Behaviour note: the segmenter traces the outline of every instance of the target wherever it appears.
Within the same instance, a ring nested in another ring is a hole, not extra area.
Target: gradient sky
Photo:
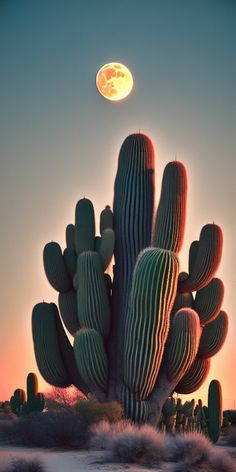
[[[74,0],[0,0],[0,41],[1,187],[0,207],[1,215],[1,259],[0,399],[8,399],[16,387],[25,388],[26,375],[30,371],[38,372],[34,358],[31,330],[31,310],[38,301],[57,301],[57,294],[49,285],[44,274],[42,259],[43,246],[50,240],[57,241],[64,246],[64,232],[66,225],[74,220],[74,210],[77,200],[85,196],[93,200],[97,216],[104,206],[113,202],[113,187],[119,149],[124,138],[129,134],[140,130],[151,137],[156,149],[156,179],[158,196],[164,165],[177,156],[187,167],[189,184],[187,223],[184,248],[180,256],[182,270],[186,269],[188,248],[192,240],[198,238],[202,226],[210,221],[220,224],[224,232],[224,249],[222,262],[217,275],[223,279],[226,289],[223,309],[228,312],[230,321],[229,333],[223,348],[213,359],[209,376],[203,387],[192,396],[205,400],[207,387],[212,378],[218,378],[222,383],[225,409],[234,407],[236,400],[235,337],[236,319],[235,250],[233,246],[236,235],[235,208],[235,134],[236,110],[235,37],[236,3],[232,0],[121,0],[113,4],[105,0],[85,2]],[[134,90],[124,102],[115,103],[105,100],[95,89],[95,75],[100,66],[110,61],[122,62],[130,67],[134,78]],[[45,390],[46,384],[40,376],[40,388]]]

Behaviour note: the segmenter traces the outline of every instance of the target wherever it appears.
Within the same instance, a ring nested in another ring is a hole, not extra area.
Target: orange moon
[[[129,95],[133,87],[133,78],[131,72],[124,64],[112,62],[104,65],[100,68],[97,74],[96,79],[96,85],[98,90],[102,96],[109,100],[114,101],[118,101],[123,99]]]

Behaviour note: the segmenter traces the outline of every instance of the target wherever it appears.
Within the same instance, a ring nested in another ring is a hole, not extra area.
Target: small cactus
[[[218,441],[223,420],[222,405],[222,394],[221,385],[218,380],[212,380],[209,386],[208,393],[208,398],[207,425],[208,433],[209,437],[214,444]]]
[[[45,403],[44,402],[44,395],[38,392],[38,382],[36,374],[30,372],[27,377],[27,400],[24,390],[20,389],[15,390],[14,395],[11,397],[10,404],[12,411],[19,416],[27,414],[35,411],[39,412],[43,411]]]

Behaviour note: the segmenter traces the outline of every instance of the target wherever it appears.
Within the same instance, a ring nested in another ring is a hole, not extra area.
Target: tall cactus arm
[[[107,205],[100,215],[100,233],[102,236],[103,231],[109,228],[109,229],[113,229],[113,214],[111,209],[109,205]]]
[[[106,270],[112,258],[114,250],[115,240],[115,235],[113,229],[109,228],[106,229],[105,228],[100,239],[100,243],[98,248],[98,252],[100,255],[103,267],[103,270]]]
[[[201,328],[200,327],[199,318],[196,312],[189,308],[181,309],[175,314],[171,327],[170,334],[170,339],[168,339],[168,349],[167,374],[170,381],[174,379],[179,380],[190,368],[196,356],[199,344]]]
[[[185,280],[179,281],[178,288],[179,293],[200,290],[208,284],[214,276],[218,268],[221,259],[223,240],[223,236],[221,228],[215,224],[207,224],[202,228],[197,253],[195,258],[195,262],[189,275]]]
[[[200,241],[196,240],[192,242],[189,249],[189,260],[188,258],[189,273],[192,273],[196,260],[199,246],[199,242]]]
[[[82,328],[89,328],[97,330],[105,339],[108,336],[110,328],[110,308],[108,296],[103,273],[102,264],[98,254],[96,252],[88,251],[83,253],[78,257],[77,264],[77,274],[79,282],[79,286],[77,292],[77,302],[79,323]]]
[[[75,226],[72,224],[68,224],[66,228],[66,246],[67,248],[72,250],[75,251]]]
[[[63,257],[65,264],[66,269],[72,281],[73,281],[73,278],[76,272],[76,264],[77,258],[75,250],[67,248],[63,251]]]
[[[161,194],[154,227],[152,241],[152,246],[170,250],[178,254],[182,246],[184,234],[186,214],[187,186],[187,175],[185,167],[181,162],[174,161],[167,164],[165,168],[163,176]]]
[[[52,303],[40,303],[34,306],[32,317],[32,328],[35,356],[39,370],[44,379],[50,384],[59,387],[67,387],[74,383],[80,390],[84,391],[84,385],[76,371],[76,367],[73,350],[64,332],[56,305]]]
[[[196,357],[193,363],[190,368],[182,378],[178,384],[175,389],[176,393],[184,394],[188,394],[193,392],[198,389],[202,385],[206,378],[208,374],[210,367],[210,359],[201,359]]]
[[[58,299],[58,303],[62,319],[66,328],[73,337],[79,328],[79,323],[77,309],[77,296],[76,291],[73,289],[66,293],[59,293]]]
[[[222,310],[217,317],[211,322],[206,325],[203,329],[200,341],[198,353],[197,356],[203,359],[211,357],[218,353],[225,341],[227,335],[228,329],[228,318],[227,314]]]
[[[38,380],[36,374],[32,373],[29,373],[27,377],[27,398],[34,397],[38,394]]]
[[[99,391],[106,392],[108,376],[108,362],[102,338],[96,330],[90,329],[82,329],[77,332],[74,342],[74,351],[78,369],[85,383],[91,388]]]
[[[213,278],[210,283],[203,288],[201,290],[197,291],[194,302],[194,309],[198,314],[200,318],[201,325],[203,326],[212,321],[216,318],[220,311],[221,306],[223,301],[224,293],[224,286],[222,281],[217,278]]]
[[[44,267],[47,278],[49,282],[53,287],[56,290],[60,292],[66,292],[72,288],[72,282],[67,271],[65,263],[63,257],[60,245],[55,242],[51,242],[46,244],[44,248],[43,257]]]
[[[174,253],[162,249],[154,248],[150,248],[141,252],[135,267],[132,284],[125,328],[124,333],[124,382],[133,393],[138,393],[141,400],[145,400],[151,392],[155,384],[163,354],[165,342],[168,334],[169,322],[169,312],[175,296],[178,274],[178,260]]]
[[[94,251],[95,231],[95,221],[93,203],[88,199],[84,198],[79,200],[76,206],[75,215],[75,245],[76,251],[78,255],[85,251]]]

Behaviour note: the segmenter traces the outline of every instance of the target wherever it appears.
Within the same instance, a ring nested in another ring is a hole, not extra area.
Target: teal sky
[[[236,102],[235,39],[236,3],[232,0],[121,0],[115,4],[105,0],[85,2],[74,0],[0,0],[0,50],[1,72],[0,76],[1,192],[0,207],[1,229],[1,301],[0,368],[1,374],[0,399],[7,398],[16,387],[24,387],[27,373],[31,370],[36,372],[31,335],[31,311],[34,304],[41,300],[55,301],[57,296],[45,279],[42,262],[42,249],[47,242],[53,240],[64,245],[64,229],[68,223],[73,222],[75,204],[83,195],[93,200],[97,214],[113,200],[113,187],[119,149],[124,138],[130,133],[139,131],[147,133],[153,141],[156,151],[157,197],[159,192],[162,173],[167,162],[177,157],[187,168],[189,180],[188,215],[184,248],[180,257],[182,269],[186,269],[187,251],[192,240],[198,238],[202,225],[214,221],[222,226],[224,233],[224,250],[222,263],[218,274],[225,282],[226,292],[223,307],[230,316],[230,331],[223,350],[213,359],[211,371],[204,388],[213,377],[222,381],[225,406],[232,406],[236,396],[236,375],[232,360],[235,355],[235,304],[235,251],[233,247],[236,235],[235,212],[235,146]],[[110,61],[122,62],[130,67],[134,78],[134,90],[125,101],[117,103],[106,101],[95,89],[95,75],[100,66]],[[206,395],[204,389],[198,395]]]

